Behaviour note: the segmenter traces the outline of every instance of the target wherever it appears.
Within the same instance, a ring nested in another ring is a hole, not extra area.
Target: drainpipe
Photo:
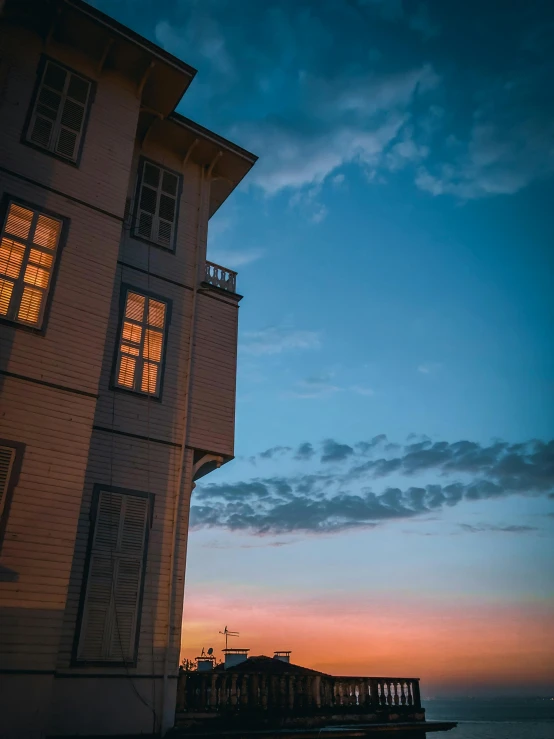
[[[169,677],[172,670],[171,658],[174,599],[175,553],[177,541],[177,533],[179,525],[179,511],[181,506],[182,494],[189,495],[192,491],[182,490],[183,486],[186,481],[185,474],[187,451],[186,445],[189,428],[190,404],[190,396],[192,385],[192,361],[193,357],[197,299],[199,281],[200,249],[203,225],[207,220],[206,205],[209,201],[211,176],[214,166],[223,153],[219,151],[207,170],[202,166],[200,174],[198,215],[197,222],[195,257],[193,277],[194,281],[194,287],[189,328],[189,347],[186,371],[186,393],[183,423],[183,432],[178,479],[174,499],[170,557],[167,626],[163,674],[161,732],[162,737],[174,724],[176,706],[173,699],[174,695],[169,689]]]

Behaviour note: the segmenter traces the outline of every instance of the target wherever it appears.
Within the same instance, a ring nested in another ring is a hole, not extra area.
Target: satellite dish
[[[213,653],[213,648],[209,648],[207,654],[211,656]]]

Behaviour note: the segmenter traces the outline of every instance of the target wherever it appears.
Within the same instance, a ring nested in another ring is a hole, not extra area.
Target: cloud
[[[358,528],[371,528],[386,521],[413,519],[457,505],[463,500],[501,499],[511,495],[531,496],[552,494],[554,487],[554,442],[531,441],[517,444],[499,441],[487,446],[465,440],[453,443],[426,440],[406,445],[398,457],[369,459],[361,464],[354,457],[374,454],[385,445],[385,438],[380,434],[371,441],[348,445],[327,438],[322,444],[321,463],[343,464],[343,469],[287,476],[264,477],[242,482],[197,485],[191,509],[192,527],[220,527],[235,531],[243,530],[261,534],[279,534],[295,532],[329,533]],[[442,483],[396,486],[386,485],[377,493],[367,484],[391,476],[423,475],[431,471],[447,479]],[[499,532],[518,534],[533,533],[534,527],[520,525],[460,524],[460,528],[468,533]],[[305,441],[294,453],[295,460],[310,461],[314,456],[314,446]],[[344,468],[345,463],[353,460],[353,464]]]
[[[459,524],[459,527],[464,531],[468,533],[496,532],[522,534],[538,531],[538,527],[523,525],[513,525],[501,526],[490,524],[471,525],[467,524]]]
[[[305,442],[299,445],[295,453],[294,458],[298,460],[309,460],[315,455],[315,451],[311,443]]]
[[[287,395],[299,398],[318,398],[331,395],[341,390],[340,387],[332,382],[333,373],[323,373],[318,375],[313,375],[296,383],[295,387]]]
[[[350,388],[351,391],[359,395],[370,397],[374,395],[375,393],[373,389],[365,386],[355,385]]]
[[[409,29],[421,35],[425,41],[440,34],[441,28],[439,24],[431,19],[427,3],[423,2],[419,2],[414,12],[408,12],[406,3],[401,0],[349,0],[351,5],[358,8],[365,19],[371,21],[371,19],[364,15],[363,11],[367,9],[376,11],[383,20],[393,23],[405,23]]]
[[[426,362],[418,366],[417,370],[422,374],[432,374],[436,372],[441,368],[442,364],[435,362]]]
[[[265,254],[264,249],[250,249],[238,250],[216,249],[210,249],[209,257],[210,261],[232,269],[249,264],[262,258]]]
[[[286,453],[291,451],[291,447],[285,446],[275,446],[260,453],[259,456],[262,459],[272,459],[276,456],[280,456]]]
[[[328,439],[323,442],[323,452],[321,458],[321,462],[332,462],[343,461],[354,454],[354,450],[351,446],[344,444],[340,444],[331,439]]]
[[[268,355],[279,354],[285,351],[304,349],[317,349],[321,347],[320,333],[315,331],[299,330],[286,326],[271,326],[261,330],[244,332],[239,345],[242,352],[253,355]]]

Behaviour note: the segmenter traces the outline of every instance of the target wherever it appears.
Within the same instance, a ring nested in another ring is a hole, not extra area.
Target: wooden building
[[[174,112],[196,73],[190,66],[80,0],[6,0],[0,4],[0,730],[12,736],[163,733],[174,723],[190,497],[194,480],[230,460],[233,454],[238,301],[235,273],[205,261],[208,220],[252,167],[257,157]]]

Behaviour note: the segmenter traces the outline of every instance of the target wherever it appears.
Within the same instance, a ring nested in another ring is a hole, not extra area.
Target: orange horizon
[[[554,621],[554,606],[549,602],[517,603],[447,603],[437,600],[377,596],[367,601],[340,602],[337,598],[295,600],[275,597],[220,595],[196,589],[187,594],[183,619],[182,658],[194,659],[203,648],[213,647],[217,656],[224,645],[224,638],[217,633],[227,624],[230,629],[240,632],[240,638],[229,639],[229,645],[250,648],[250,655],[263,654],[272,656],[274,650],[291,649],[291,662],[333,674],[421,677],[423,693],[448,692],[480,686],[481,691],[493,686],[508,690],[524,687],[534,693],[554,691],[554,641],[551,634]]]

